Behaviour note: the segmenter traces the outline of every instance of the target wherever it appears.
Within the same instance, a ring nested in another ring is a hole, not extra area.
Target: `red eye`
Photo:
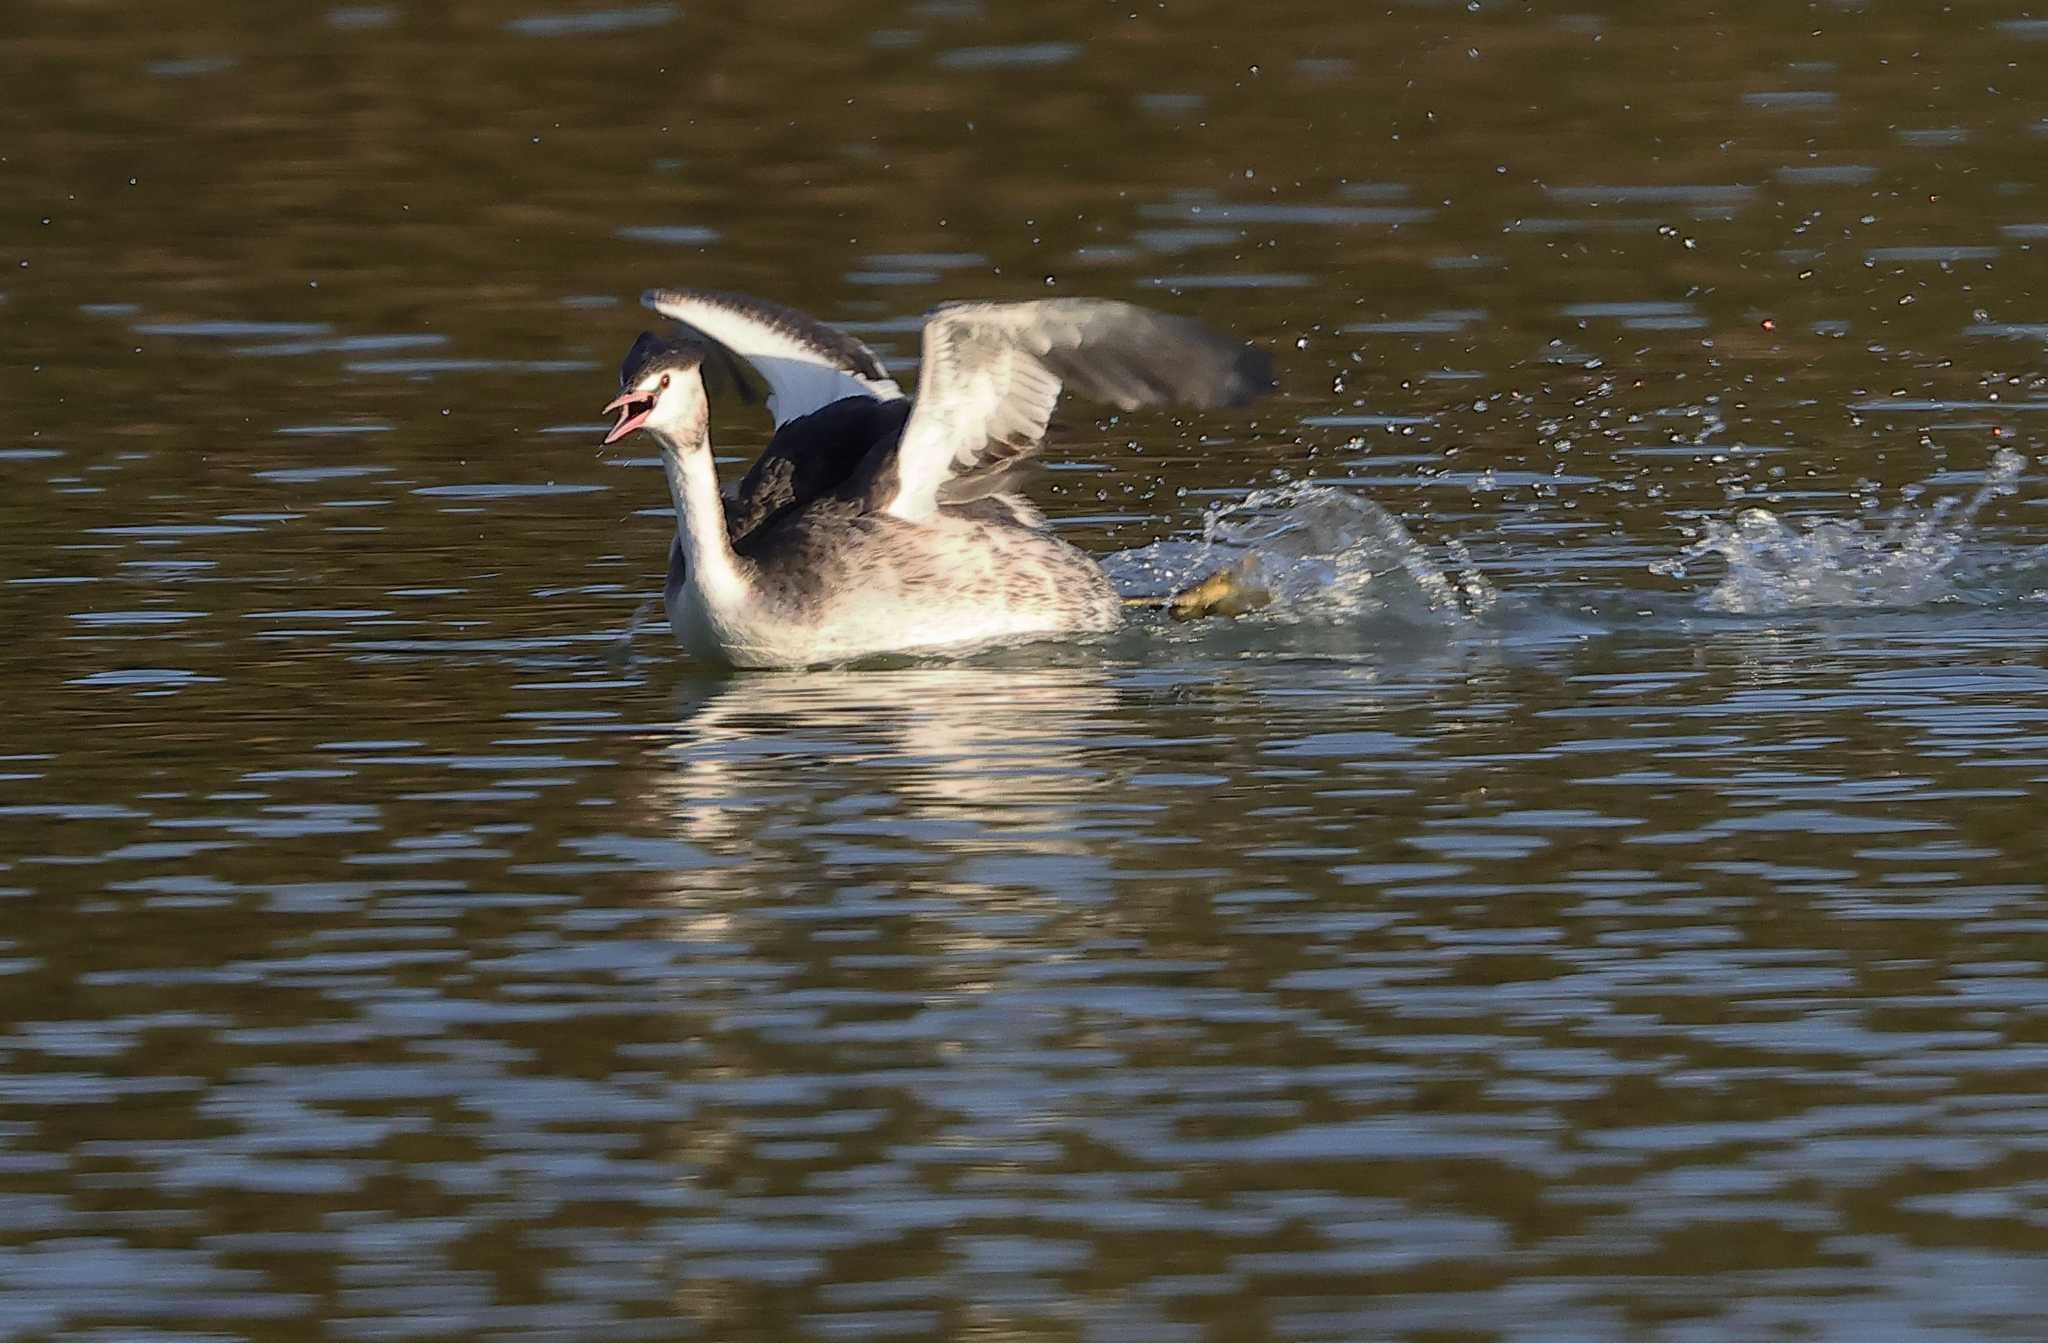
[[[670,375],[665,374],[660,378],[659,388],[665,390],[670,384]]]

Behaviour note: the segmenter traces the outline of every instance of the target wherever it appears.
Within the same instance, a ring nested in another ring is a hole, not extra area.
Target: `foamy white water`
[[[1233,569],[1240,586],[1269,593],[1271,601],[1258,616],[1279,622],[1342,622],[1384,618],[1434,629],[1467,626],[1495,605],[1499,594],[1454,545],[1447,547],[1448,566],[1438,562],[1393,514],[1355,491],[1297,482],[1251,492],[1238,502],[1213,508],[1204,517],[1201,540],[1165,541],[1106,557],[1104,565],[1121,590],[1130,596],[1173,593],[1223,568]]]
[[[1913,607],[1949,601],[1991,604],[2016,595],[2000,576],[2040,552],[1988,552],[1974,545],[1976,517],[1992,499],[2015,493],[2028,459],[2014,449],[1998,451],[1982,485],[1970,496],[1947,496],[1925,507],[1902,502],[1876,526],[1857,518],[1788,519],[1762,507],[1743,510],[1731,523],[1709,522],[1701,539],[1655,570],[1677,577],[1689,576],[1698,560],[1719,556],[1727,570],[1701,600],[1708,609],[1734,614],[1759,614],[1812,609]]]

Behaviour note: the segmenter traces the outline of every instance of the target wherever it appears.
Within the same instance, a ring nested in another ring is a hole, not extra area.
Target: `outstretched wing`
[[[923,362],[916,401],[895,456],[894,471],[880,474],[878,509],[915,522],[931,517],[941,503],[977,497],[984,483],[995,489],[1041,447],[1061,389],[1126,409],[1177,402],[1201,408],[1243,404],[1274,386],[1267,354],[1194,321],[1115,301],[1067,298],[1030,302],[950,304],[935,311],[923,330]]]
[[[872,351],[857,339],[794,309],[745,295],[704,290],[650,289],[641,295],[641,304],[682,324],[692,336],[716,346],[727,358],[743,362],[768,386],[767,407],[778,427],[846,397],[858,396],[887,401],[904,396]]]

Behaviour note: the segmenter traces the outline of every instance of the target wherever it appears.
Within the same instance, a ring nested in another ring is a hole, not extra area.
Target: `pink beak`
[[[609,445],[630,434],[642,426],[651,415],[655,405],[655,397],[651,394],[628,391],[613,400],[604,407],[604,413],[619,412],[620,417],[603,441],[604,445]]]

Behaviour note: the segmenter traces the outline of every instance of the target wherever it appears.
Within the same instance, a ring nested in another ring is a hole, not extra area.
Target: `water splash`
[[[1951,495],[1925,508],[1902,502],[1877,526],[1855,519],[1786,520],[1765,508],[1746,509],[1730,524],[1708,522],[1705,535],[1671,560],[1652,566],[1656,572],[1685,578],[1693,561],[1716,554],[1726,563],[1726,574],[1701,600],[1708,609],[1735,614],[1763,614],[1810,609],[1909,607],[1948,601],[1988,604],[2007,598],[2009,585],[1997,581],[1982,558],[1970,554],[1974,519],[1992,499],[2014,493],[2028,459],[2008,447],[1997,453],[1981,487],[1966,499]]]
[[[1449,547],[1453,569],[1438,565],[1393,514],[1352,491],[1298,482],[1253,492],[1235,503],[1214,507],[1205,515],[1201,541],[1165,541],[1105,558],[1105,567],[1121,591],[1134,596],[1160,596],[1180,590],[1220,570],[1231,569],[1237,584],[1263,591],[1270,599],[1258,617],[1283,622],[1347,622],[1386,619],[1431,628],[1467,627],[1496,605],[1498,594],[1457,546]]]

